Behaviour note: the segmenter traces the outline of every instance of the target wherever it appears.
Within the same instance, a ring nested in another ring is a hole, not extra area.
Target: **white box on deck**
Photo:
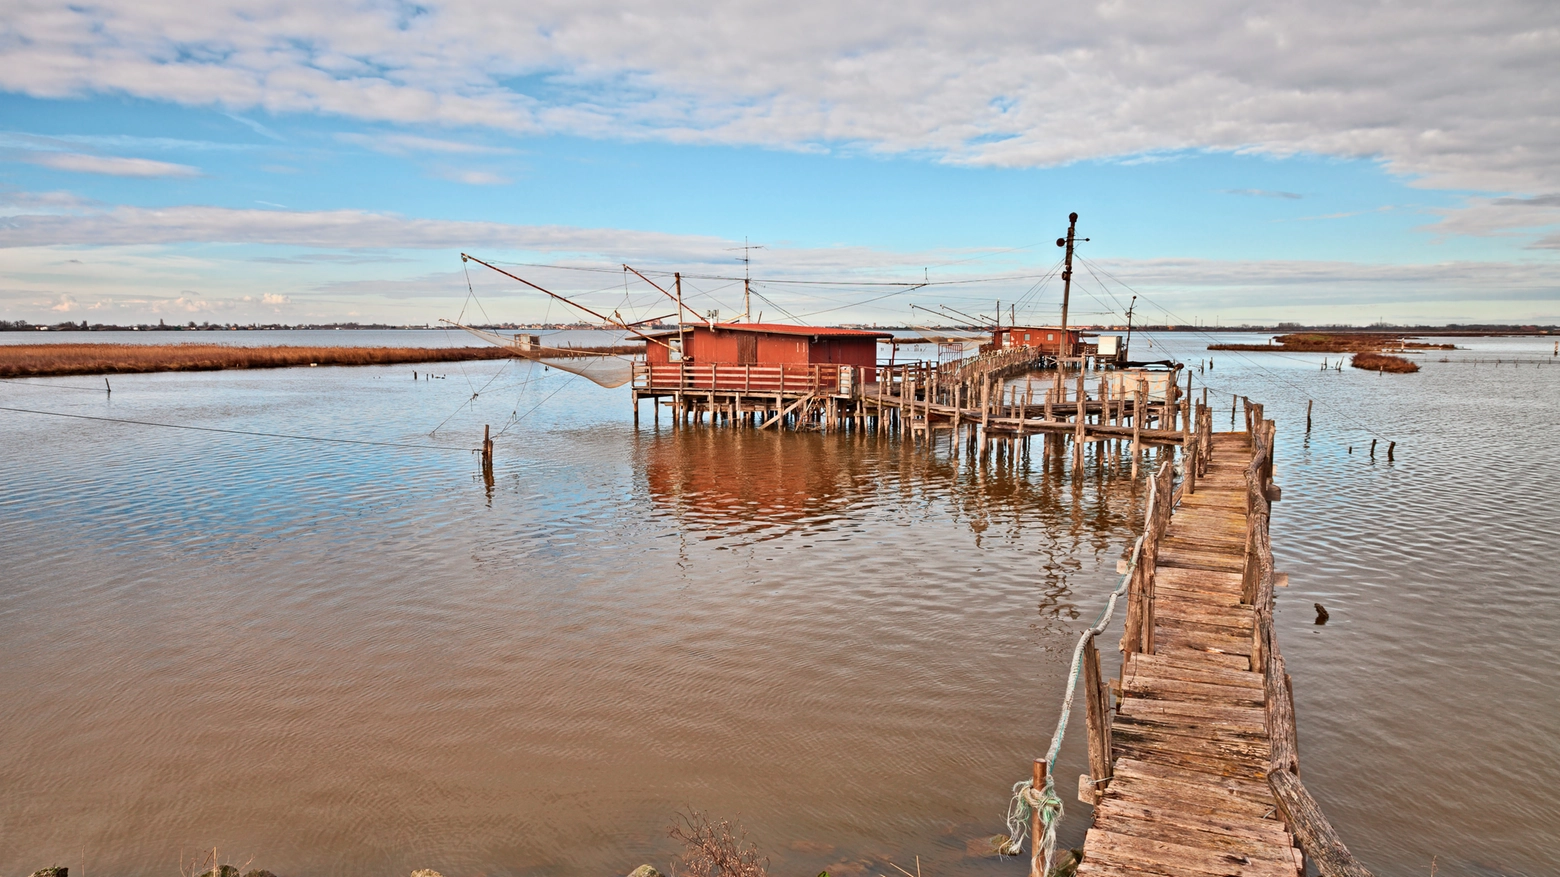
[[[1146,391],[1146,401],[1159,402],[1165,401],[1171,374],[1165,371],[1149,371],[1141,369],[1126,369],[1105,372],[1104,376],[1112,398],[1131,398],[1140,386]]]

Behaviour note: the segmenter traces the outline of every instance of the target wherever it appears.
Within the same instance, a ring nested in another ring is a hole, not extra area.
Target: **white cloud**
[[[258,210],[195,206],[183,206],[155,209],[120,206],[104,209],[10,215],[6,218],[0,248],[71,245],[102,246],[219,243],[263,244],[330,249],[381,249],[445,250],[472,247],[554,252],[614,252],[629,255],[655,255],[674,259],[686,257],[693,245],[717,252],[731,242],[716,238],[608,229],[584,229],[560,226],[525,226],[491,222],[417,219],[390,214],[351,210],[313,211]]]
[[[26,161],[58,170],[128,177],[154,178],[161,177],[192,177],[201,175],[199,169],[191,166],[146,159],[57,152],[37,152],[26,155]]]
[[[79,6],[21,0],[9,8],[0,88],[47,98],[101,92],[248,111],[331,114],[373,121],[797,148],[838,147],[922,154],[957,162],[1021,167],[1199,149],[1372,157],[1431,186],[1523,193],[1560,191],[1560,139],[1549,82],[1560,81],[1560,4],[1492,2],[1232,4],[1226,0],[1192,0],[1170,4],[1009,0],[964,6],[921,0],[892,4],[762,0],[744,4],[627,6],[615,0],[543,0],[521,4],[450,0],[410,6],[379,1],[347,6],[301,2],[118,0]]]
[[[1226,194],[1277,199],[1298,200],[1304,198],[1302,194],[1289,192],[1257,189],[1226,189],[1222,191]]]
[[[509,185],[513,180],[498,174],[482,171],[467,170],[465,171],[456,171],[442,172],[440,176],[451,181],[463,183],[469,185]]]
[[[389,154],[396,155],[430,152],[452,154],[509,154],[515,150],[506,148],[446,139],[405,134],[378,132],[374,133],[340,133],[336,135],[339,140]]]

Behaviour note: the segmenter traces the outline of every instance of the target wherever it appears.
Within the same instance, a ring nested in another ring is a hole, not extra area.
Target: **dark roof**
[[[891,332],[872,330],[866,330],[780,324],[746,323],[716,323],[713,328],[717,331],[732,331],[830,338],[843,338],[872,339],[893,337]],[[662,337],[676,335],[677,329],[658,333],[650,333],[650,337]],[[711,328],[706,324],[690,324],[685,327],[685,331]]]

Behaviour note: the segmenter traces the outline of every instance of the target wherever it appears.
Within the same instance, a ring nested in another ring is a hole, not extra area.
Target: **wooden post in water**
[[[1307,407],[1306,432],[1309,433],[1312,428],[1312,412],[1313,400],[1308,400]]]
[[[490,483],[493,476],[493,443],[490,437],[490,425],[484,425],[484,435],[481,452],[481,463],[484,476]]]
[[[1135,480],[1139,473],[1141,454],[1141,425],[1146,403],[1145,381],[1140,379],[1134,394],[1133,425],[1133,433],[1131,450],[1132,454],[1132,476]]]
[[[1078,475],[1083,469],[1083,448],[1085,437],[1086,400],[1085,375],[1084,370],[1080,368],[1077,378],[1074,433],[1073,464],[1073,472]]]
[[[1395,440],[1389,443],[1387,451],[1387,458],[1388,462],[1393,462],[1394,460]]]
[[[1030,877],[1048,877],[1044,873],[1044,854],[1042,848],[1044,829],[1040,808],[1036,807],[1032,809],[1031,824],[1031,846],[1032,856]],[[1036,758],[1034,762],[1032,780],[1033,787],[1037,792],[1044,790],[1048,766],[1045,758]]]

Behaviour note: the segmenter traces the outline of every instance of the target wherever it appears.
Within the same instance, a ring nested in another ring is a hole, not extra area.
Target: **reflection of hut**
[[[634,385],[635,400],[669,398],[684,413],[766,414],[785,412],[807,420],[822,418],[829,422],[856,415],[862,387],[876,380],[878,340],[892,338],[888,332],[774,324],[701,324],[647,336],[646,361],[636,369]],[[791,402],[799,402],[799,409],[789,408]]]
[[[649,496],[658,504],[674,508],[684,523],[721,528],[758,529],[774,526],[789,526],[820,514],[834,513],[861,499],[869,491],[859,490],[849,476],[851,447],[833,442],[788,442],[769,432],[677,430],[661,435],[647,445],[642,467]]]

